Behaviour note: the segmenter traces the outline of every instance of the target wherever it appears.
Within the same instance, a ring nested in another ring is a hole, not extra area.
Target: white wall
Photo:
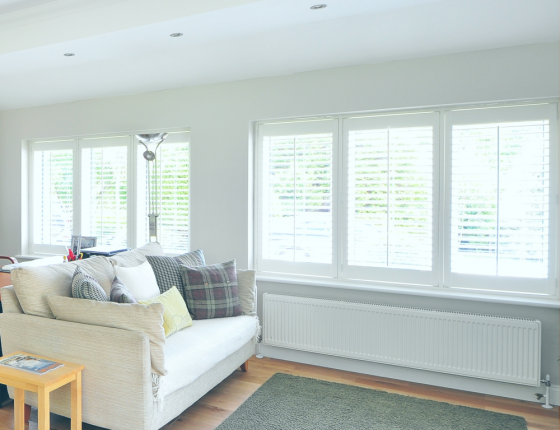
[[[25,198],[22,180],[22,141],[26,139],[154,129],[159,130],[174,127],[190,127],[192,132],[191,180],[192,184],[192,248],[203,248],[210,263],[236,258],[240,267],[248,267],[250,262],[251,138],[252,122],[260,119],[424,106],[559,96],[560,55],[558,43],[553,43],[468,53],[319,71],[294,75],[164,91],[0,112],[0,254],[18,254],[22,252],[22,239],[25,235]],[[554,384],[558,384],[559,330],[559,310],[507,305],[481,305],[475,302],[441,299],[431,301],[411,296],[372,293],[312,287],[282,285],[262,282],[259,291],[280,291],[385,303],[433,307],[470,312],[480,312],[482,308],[489,313],[537,318],[543,320],[543,370],[552,374]]]

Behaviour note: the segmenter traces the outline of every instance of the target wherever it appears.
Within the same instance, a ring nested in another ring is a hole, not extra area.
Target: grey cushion
[[[74,298],[101,301],[109,301],[109,298],[99,283],[95,279],[84,272],[80,266],[77,266],[72,279],[72,297]]]
[[[203,251],[200,249],[176,257],[156,256],[146,255],[146,259],[151,265],[155,275],[157,283],[161,293],[163,293],[176,286],[184,299],[185,295],[180,266],[182,264],[189,267],[204,266],[205,262]]]
[[[132,294],[126,287],[122,281],[118,276],[115,276],[112,285],[110,293],[110,301],[118,303],[128,303],[133,304],[137,302]]]

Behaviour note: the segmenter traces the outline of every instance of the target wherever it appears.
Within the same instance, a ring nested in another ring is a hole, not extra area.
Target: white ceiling
[[[51,0],[0,0],[0,110],[203,84],[302,72],[312,70],[536,43],[559,41],[560,2],[556,0],[232,0]],[[329,4],[326,9],[313,11],[308,8],[317,2]],[[183,32],[184,36],[177,38],[168,37],[172,32]],[[75,57],[63,57],[66,52],[76,53]]]

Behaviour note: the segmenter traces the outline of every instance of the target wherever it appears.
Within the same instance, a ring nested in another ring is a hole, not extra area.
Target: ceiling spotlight
[[[174,33],[170,34],[170,37],[179,37],[183,35],[183,33],[181,33],[177,32],[179,33]]]
[[[309,8],[312,10],[316,10],[325,8],[328,6],[325,4],[316,4],[318,5],[314,5]]]
[[[73,53],[65,53],[64,56],[71,57],[76,55]]]

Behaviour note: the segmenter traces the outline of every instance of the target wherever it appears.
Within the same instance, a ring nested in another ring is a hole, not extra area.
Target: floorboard
[[[260,360],[252,357],[248,373],[236,371],[192,406],[162,429],[167,430],[213,430],[222,422],[255,391],[274,374],[279,372],[353,385],[405,395],[440,401],[498,412],[523,416],[528,424],[528,430],[560,430],[559,409],[545,410],[539,404],[425,385],[337,370],[267,358]],[[0,430],[13,430],[13,404],[0,408]],[[51,414],[51,430],[70,430],[69,419]],[[98,427],[84,424],[83,430],[105,430]],[[31,422],[25,429],[37,430],[37,422]]]

